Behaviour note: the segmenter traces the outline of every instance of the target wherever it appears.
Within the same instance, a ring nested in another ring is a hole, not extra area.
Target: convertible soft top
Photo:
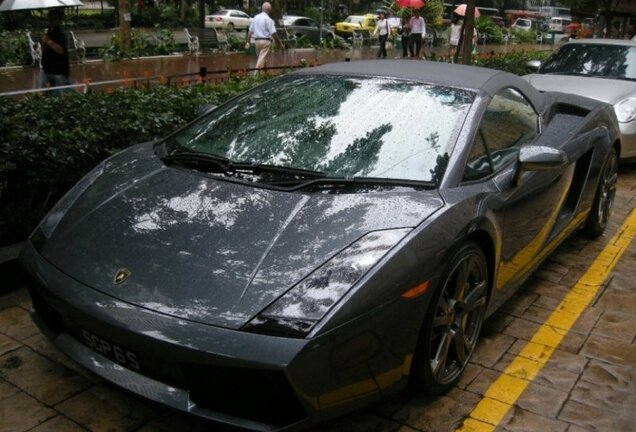
[[[468,89],[480,90],[492,96],[496,90],[501,89],[503,81],[508,82],[510,87],[518,87],[526,93],[531,93],[536,97],[540,97],[535,89],[520,81],[518,76],[505,72],[479,67],[428,61],[400,60],[362,60],[360,61],[331,63],[311,69],[310,73],[317,74],[322,73],[331,74],[386,76],[390,77],[423,81],[428,83]],[[296,73],[308,73],[304,69]]]

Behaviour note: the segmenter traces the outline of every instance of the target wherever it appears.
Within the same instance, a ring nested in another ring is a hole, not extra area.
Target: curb
[[[18,259],[19,254],[25,243],[26,242],[22,242],[3,247],[0,247],[0,295],[18,289],[24,285],[24,280],[21,268]]]

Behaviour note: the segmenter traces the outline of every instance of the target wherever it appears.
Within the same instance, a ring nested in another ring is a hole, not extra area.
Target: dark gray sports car
[[[20,258],[29,275],[34,320],[62,351],[89,369],[121,387],[158,402],[222,423],[258,430],[294,429],[345,413],[402,390],[410,381],[432,395],[444,392],[457,382],[475,347],[484,318],[502,304],[555,247],[580,227],[593,237],[602,234],[610,215],[617,179],[618,128],[611,105],[577,96],[538,92],[518,76],[486,69],[413,61],[359,61],[306,69],[272,80],[216,108],[163,140],[131,147],[100,164],[67,194],[34,231]]]

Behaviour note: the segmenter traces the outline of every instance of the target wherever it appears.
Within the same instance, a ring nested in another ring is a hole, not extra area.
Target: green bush
[[[480,17],[475,20],[475,27],[480,35],[486,35],[486,43],[503,43],[503,36],[501,28],[494,23],[491,18],[487,17]],[[482,42],[481,40],[478,42]]]
[[[24,31],[0,31],[0,67],[9,66],[30,64],[31,60],[26,36]]]
[[[0,104],[0,246],[24,239],[48,210],[81,176],[106,157],[132,144],[147,141],[164,135],[194,118],[201,106],[211,103],[220,103],[268,78],[264,76],[259,78],[232,79],[229,83],[214,85],[203,85],[182,88],[158,87],[145,90],[121,89],[108,93],[96,92],[87,94],[69,93],[59,97],[32,95],[19,100],[7,99]]]
[[[535,43],[536,41],[536,35],[535,31],[531,30],[523,30],[513,29],[512,34],[514,37],[513,41],[520,44]]]
[[[521,51],[515,52],[490,56],[486,55],[479,55],[474,58],[473,65],[501,70],[519,75],[523,75],[528,73],[526,66],[526,63],[531,60],[538,60],[545,61],[551,53],[544,51]]]
[[[119,33],[114,34],[108,47],[103,48],[100,52],[100,56],[107,61],[128,59],[134,57],[170,54],[175,51],[176,44],[171,31],[167,29],[163,29],[155,31],[148,31],[133,29],[131,31],[131,45],[129,49],[125,49]]]

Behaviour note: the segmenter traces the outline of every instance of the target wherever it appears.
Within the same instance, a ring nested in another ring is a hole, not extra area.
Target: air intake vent
[[[566,104],[560,103],[562,104],[557,104],[554,110],[554,114],[561,114],[572,115],[580,117],[585,117],[590,111],[584,108],[577,106]]]

